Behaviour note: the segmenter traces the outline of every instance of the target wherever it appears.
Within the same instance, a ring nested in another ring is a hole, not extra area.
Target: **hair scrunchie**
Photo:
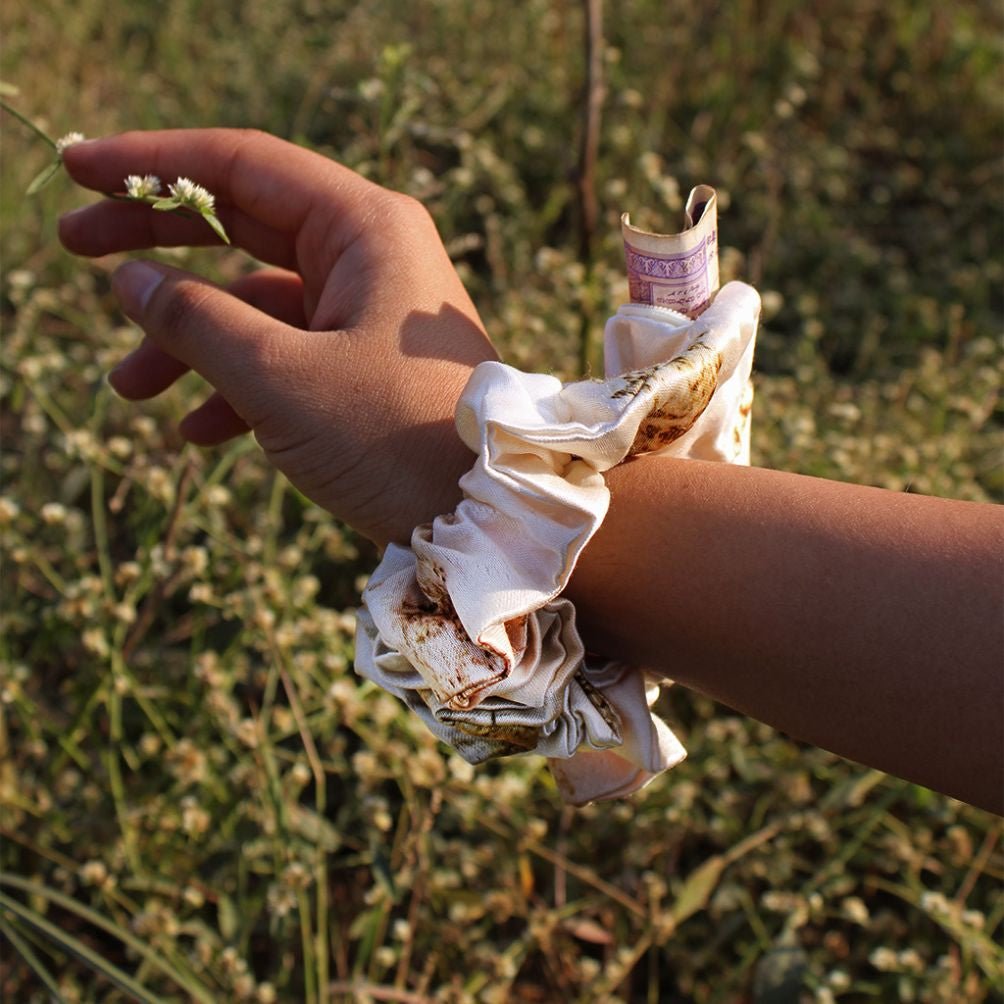
[[[614,661],[597,666],[586,660],[571,602],[561,597],[579,557],[605,516],[610,498],[603,472],[646,452],[734,463],[749,463],[750,373],[760,302],[752,287],[733,281],[720,290],[710,306],[695,321],[670,309],[636,304],[623,305],[605,326],[605,380],[562,383],[552,376],[523,373],[502,363],[486,362],[476,367],[457,406],[456,423],[461,438],[478,456],[473,468],[459,482],[465,496],[455,511],[416,528],[409,548],[391,544],[368,582],[357,619],[356,669],[415,709],[433,732],[472,763],[521,751],[546,755],[563,797],[574,804],[629,794],[684,757],[686,752],[668,727],[649,710],[658,689],[642,670]]]

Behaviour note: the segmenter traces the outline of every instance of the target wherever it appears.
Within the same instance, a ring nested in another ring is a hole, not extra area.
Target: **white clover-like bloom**
[[[169,185],[170,194],[181,204],[199,212],[212,211],[214,207],[214,196],[203,187],[184,177],[179,177],[175,183]]]
[[[186,177],[178,177],[176,181],[168,186],[172,196],[180,201],[187,201],[192,198],[196,188],[196,184]]]
[[[161,189],[161,181],[156,175],[130,175],[125,178],[126,193],[129,197],[135,199],[143,199],[150,196],[155,196],[159,194]]]
[[[68,147],[85,140],[84,134],[78,131],[71,131],[60,138],[56,140],[56,153],[61,155]]]

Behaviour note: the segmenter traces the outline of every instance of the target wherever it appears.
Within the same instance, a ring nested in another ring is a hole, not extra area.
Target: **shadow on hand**
[[[400,329],[400,349],[403,355],[414,358],[440,359],[472,368],[484,361],[498,359],[498,355],[482,328],[474,321],[451,304],[444,304],[437,313],[415,310],[408,314]]]

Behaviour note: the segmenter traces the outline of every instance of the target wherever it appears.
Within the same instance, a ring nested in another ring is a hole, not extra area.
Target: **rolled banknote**
[[[690,192],[685,209],[684,230],[674,234],[656,234],[633,226],[626,212],[621,219],[631,302],[670,308],[695,319],[710,302],[719,286],[717,218],[717,198],[715,189],[707,185],[698,185]]]

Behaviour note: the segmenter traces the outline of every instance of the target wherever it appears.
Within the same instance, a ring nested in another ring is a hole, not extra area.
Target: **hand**
[[[474,461],[452,426],[454,406],[475,364],[497,356],[424,207],[409,197],[383,189],[322,156],[256,131],[213,129],[124,134],[74,145],[63,153],[67,169],[77,183],[102,192],[120,191],[126,174],[155,174],[165,181],[186,175],[215,194],[218,213],[234,244],[277,268],[251,274],[226,291],[190,273],[152,262],[129,262],[116,270],[112,286],[126,314],[144,329],[145,341],[109,375],[113,388],[128,400],[148,399],[162,392],[190,368],[202,375],[216,390],[180,424],[183,435],[195,444],[214,445],[250,429],[270,459],[304,494],[378,543],[408,540],[413,526],[453,509],[461,496],[456,482]],[[65,215],[60,222],[60,239],[71,252],[91,256],[151,247],[218,243],[203,220],[154,211],[144,205],[108,200]]]

